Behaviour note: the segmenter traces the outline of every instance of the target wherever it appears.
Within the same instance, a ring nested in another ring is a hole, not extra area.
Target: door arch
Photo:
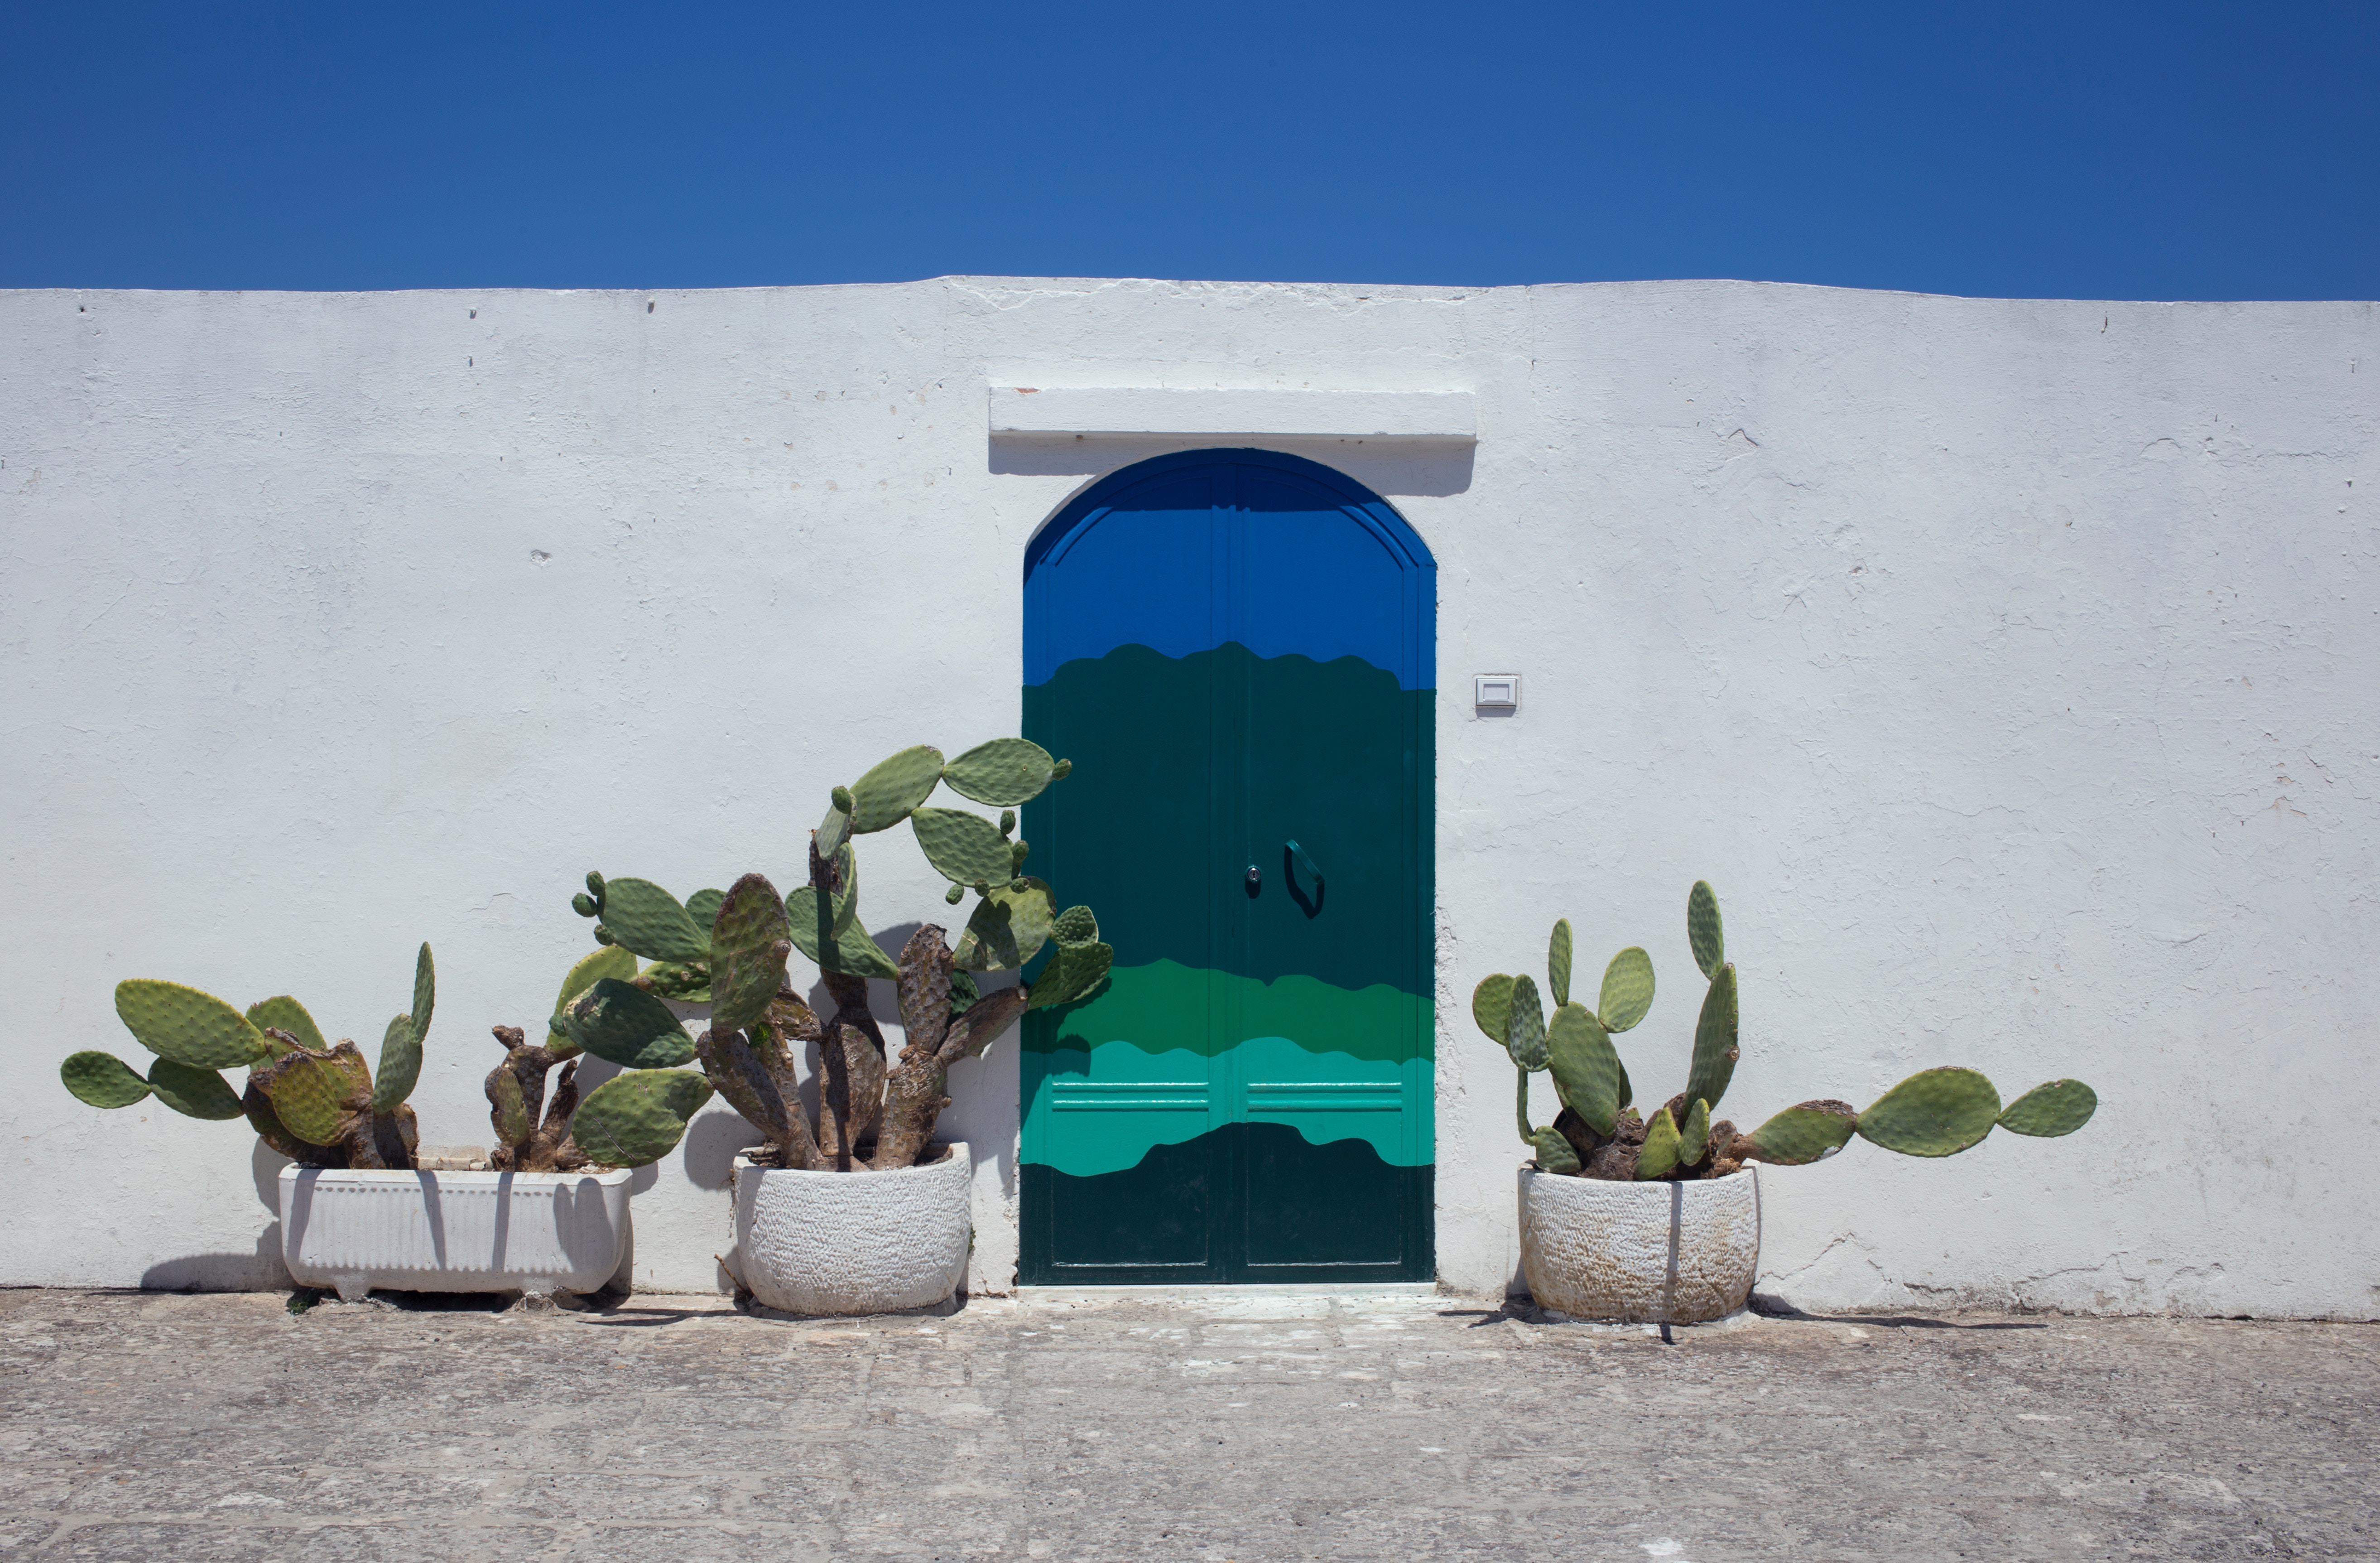
[[[1021,1279],[1028,1284],[1428,1279],[1434,1275],[1432,1084],[1434,561],[1418,536],[1378,495],[1319,463],[1261,449],[1210,449],[1160,457],[1110,474],[1070,501],[1029,543],[1025,563],[1025,734],[1075,763],[1074,775],[1024,810],[1035,869],[1096,910],[1117,960],[1109,988],[1084,1005],[1028,1016],[1022,1043]]]

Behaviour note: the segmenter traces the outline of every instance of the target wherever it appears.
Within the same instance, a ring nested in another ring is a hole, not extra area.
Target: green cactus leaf
[[[269,1028],[285,1032],[296,1037],[299,1044],[315,1051],[326,1051],[329,1045],[316,1023],[299,1001],[288,995],[263,999],[249,1007],[246,1013],[249,1020],[260,1032]]]
[[[824,971],[870,977],[897,978],[898,964],[880,948],[856,919],[856,890],[832,898],[832,905],[821,915],[821,900],[814,886],[804,885],[788,894],[786,903],[791,937],[795,947]]]
[[[297,1139],[311,1145],[327,1145],[335,1141],[350,1115],[369,1106],[372,1084],[367,1065],[352,1042],[341,1042],[326,1053],[292,1053],[258,1070],[251,1078],[267,1097],[279,1122]]]
[[[1002,738],[979,745],[954,758],[942,767],[941,779],[954,791],[977,802],[996,807],[1020,805],[1038,796],[1054,776],[1056,763],[1042,747],[1021,738]]]
[[[688,917],[699,928],[707,931],[711,928],[726,893],[717,888],[705,888],[689,897],[685,903]]]
[[[1560,1100],[1601,1136],[1613,1134],[1621,1104],[1623,1069],[1607,1031],[1584,1005],[1573,1003],[1560,1007],[1548,1031],[1548,1045],[1551,1070]]]
[[[638,878],[624,878],[608,881],[601,924],[616,944],[649,960],[694,961],[705,959],[709,952],[709,928],[698,925],[675,898],[654,883]]]
[[[953,961],[959,969],[979,972],[1018,968],[1031,959],[1050,938],[1056,913],[1047,883],[1027,876],[1021,890],[1007,884],[992,889],[978,903],[953,951]]]
[[[964,885],[1009,877],[1014,871],[1012,844],[999,833],[991,822],[966,811],[918,807],[908,815],[919,846],[935,870],[946,879]]]
[[[239,1096],[216,1071],[188,1068],[161,1057],[152,1062],[147,1082],[160,1102],[182,1115],[208,1121],[223,1121],[244,1117]]]
[[[1512,975],[1498,973],[1484,979],[1475,988],[1472,1003],[1473,1016],[1480,1030],[1500,1047],[1506,1044],[1514,979]]]
[[[1618,1093],[1617,1105],[1623,1110],[1633,1105],[1633,1084],[1622,1062],[1618,1063]],[[1615,1052],[1615,1063],[1618,1058]]]
[[[951,1000],[950,1016],[953,1020],[978,1001],[980,991],[973,974],[955,968],[951,974]]]
[[[434,969],[430,946],[425,941],[419,949],[409,1016],[414,1034],[414,1045],[417,1050],[425,1043],[434,1007]],[[412,1081],[408,1079],[404,1089],[383,1111],[393,1111],[395,1103],[403,1101],[410,1090]]]
[[[1885,1149],[1917,1156],[1938,1157],[1957,1154],[1982,1141],[1993,1128],[2002,1107],[1997,1092],[1986,1077],[1972,1068],[1942,1067],[1923,1070],[1903,1081],[1859,1115],[1857,1130],[1862,1137]]]
[[[1524,974],[1513,980],[1503,1043],[1511,1060],[1521,1069],[1534,1071],[1546,1068],[1548,1063],[1547,1022],[1534,979]]]
[[[692,1117],[710,1099],[714,1089],[703,1073],[680,1068],[632,1069],[599,1085],[580,1103],[573,1122],[573,1138],[598,1165],[626,1167],[641,1166],[659,1160],[679,1143]]]
[[[1028,1008],[1050,1007],[1074,1003],[1089,996],[1107,981],[1113,953],[1111,946],[1096,941],[1088,943],[1057,943],[1053,956],[1030,985]]]
[[[371,1105],[375,1113],[391,1114],[408,1097],[419,1078],[422,1058],[422,1044],[410,1015],[398,1015],[388,1023],[382,1044]]]
[[[1543,1172],[1557,1174],[1576,1175],[1582,1167],[1574,1149],[1560,1132],[1550,1127],[1536,1130],[1531,1138],[1537,1165]]]
[[[1715,894],[1706,881],[1697,881],[1690,892],[1688,910],[1688,927],[1690,945],[1699,968],[1706,978],[1714,979],[1725,958],[1722,923]]]
[[[710,946],[710,987],[713,1007],[710,1023],[714,1030],[745,1032],[761,1019],[784,982],[786,962],[792,948],[788,910],[765,876],[750,873],[738,879],[715,911]]]
[[[832,804],[815,833],[814,847],[822,858],[831,858],[848,844],[851,834],[851,814],[840,800],[849,799],[847,789],[836,788],[838,801]]]
[[[575,963],[564,980],[554,1004],[549,1024],[551,1032],[563,1035],[563,1016],[568,1006],[587,992],[597,981],[606,978],[625,982],[637,976],[638,961],[633,952],[615,946],[600,948]]]
[[[529,1140],[536,1127],[528,1112],[519,1081],[510,1068],[501,1067],[490,1076],[492,1123],[500,1144],[518,1147]]]
[[[1062,946],[1096,943],[1099,938],[1099,928],[1096,917],[1088,906],[1077,905],[1060,913],[1052,924],[1052,938]]]
[[[1694,1049],[1686,1090],[1689,1099],[1701,1098],[1716,1107],[1725,1094],[1740,1055],[1738,983],[1734,966],[1722,964],[1707,988],[1697,1020]]]
[[[1649,955],[1641,947],[1632,946],[1618,953],[1608,965],[1601,985],[1597,1015],[1608,1032],[1617,1034],[1633,1028],[1648,1013],[1655,993],[1655,975]]]
[[[942,753],[930,746],[921,745],[899,751],[873,767],[849,788],[853,802],[849,830],[855,835],[879,832],[896,824],[929,796],[943,774]]]
[[[1548,992],[1557,1008],[1570,1002],[1570,987],[1572,966],[1573,944],[1572,928],[1565,918],[1553,924],[1548,948]]]
[[[1747,1159],[1785,1166],[1812,1164],[1840,1149],[1856,1130],[1858,1115],[1848,1103],[1827,1099],[1805,1102],[1779,1111],[1750,1134],[1740,1138],[1736,1148]]]
[[[654,962],[637,973],[635,979],[636,984],[662,997],[687,1003],[708,1003],[711,999],[708,962]]]
[[[1696,1098],[1689,1111],[1686,1121],[1679,1130],[1681,1165],[1690,1166],[1703,1161],[1710,1136],[1711,1113],[1708,1101]]]
[[[2084,1126],[2094,1115],[2098,1102],[2095,1091],[2082,1081],[2060,1079],[2037,1086],[2009,1105],[1998,1116],[1998,1126],[2020,1134],[2039,1137],[2058,1137],[2069,1134]]]
[[[1679,1130],[1666,1105],[1656,1110],[1647,1126],[1645,1138],[1637,1160],[1634,1176],[1639,1180],[1651,1180],[1665,1178],[1681,1166],[1682,1145]]]
[[[69,1093],[91,1106],[105,1109],[117,1109],[137,1104],[151,1094],[151,1083],[115,1056],[103,1051],[90,1050],[70,1055],[60,1066],[61,1080]]]
[[[694,1056],[694,1041],[662,999],[627,983],[603,978],[572,1006],[564,1021],[570,1039],[585,1051],[629,1070],[662,1069],[684,1064]]]
[[[196,1068],[224,1068],[251,1065],[268,1056],[271,1050],[261,1033],[239,1010],[210,994],[175,983],[134,978],[118,983],[115,996],[117,1014],[140,1043],[157,1056]]]

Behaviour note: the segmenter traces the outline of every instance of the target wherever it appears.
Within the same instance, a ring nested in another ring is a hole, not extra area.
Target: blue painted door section
[[[1419,538],[1379,497],[1323,466],[1276,452],[1209,449],[1145,461],[1092,485],[1039,532],[1026,555],[1025,734],[1075,763],[1072,777],[1024,810],[1034,865],[1068,901],[1091,905],[1116,956],[1111,986],[1086,1004],[1027,1017],[1023,1039],[1022,1279],[1036,1284],[1427,1279],[1433,1275],[1431,1012],[1434,564]]]

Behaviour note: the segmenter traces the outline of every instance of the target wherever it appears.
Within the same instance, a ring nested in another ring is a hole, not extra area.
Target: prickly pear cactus
[[[1625,948],[1608,964],[1594,1011],[1569,999],[1573,939],[1567,919],[1557,922],[1548,947],[1548,977],[1557,1009],[1544,1021],[1536,985],[1528,976],[1490,975],[1474,988],[1474,1020],[1511,1056],[1518,1070],[1517,1129],[1544,1172],[1643,1180],[1727,1176],[1750,1160],[1782,1166],[1806,1165],[1835,1154],[1855,1135],[1885,1150],[1915,1156],[1944,1157],[1973,1147],[1998,1127],[2036,1138],[2070,1134],[2087,1123],[2098,1105],[2095,1092],[2078,1080],[2050,1081],[2004,1106],[1993,1083],[1973,1068],[1937,1068],[1912,1074],[1864,1111],[1829,1098],[1785,1108],[1747,1134],[1716,1117],[1741,1055],[1737,967],[1727,959],[1719,906],[1710,884],[1698,880],[1687,898],[1688,944],[1707,984],[1694,1026],[1686,1090],[1642,1121],[1628,1108],[1633,1088],[1612,1039],[1645,1019],[1656,990],[1651,958],[1641,947]],[[1533,1128],[1528,1113],[1528,1075],[1549,1068],[1565,1110],[1553,1129]]]

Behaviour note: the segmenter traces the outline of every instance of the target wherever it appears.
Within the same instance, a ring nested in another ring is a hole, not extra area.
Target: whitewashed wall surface
[[[589,933],[565,904],[590,866],[692,890],[752,866],[791,878],[828,788],[911,741],[960,749],[1018,724],[1022,551],[1038,525],[1099,471],[1239,433],[1336,466],[1396,504],[1439,559],[1438,1252],[1442,1285],[1493,1294],[1516,1276],[1512,1073],[1466,1015],[1478,976],[1538,965],[1551,920],[1572,918],[1586,961],[1643,942],[1667,979],[1627,1056],[1682,1078],[1694,1001],[1682,906],[1696,876],[1719,887],[1744,995],[1738,1119],[1814,1095],[1866,1101],[1921,1066],[1965,1062],[2013,1092],[2059,1075],[2092,1081],[2104,1105],[2084,1132],[1921,1162],[1854,1144],[1823,1166],[1768,1171],[1762,1290],[1803,1307],[1985,1304],[2371,1318],[2380,1313],[2380,1222],[2362,1159],[2380,1094],[2380,315],[2374,305],[1985,301],[1721,282],[1486,289],[948,278],[916,285],[677,293],[465,291],[340,295],[26,291],[0,294],[0,808],[6,821],[4,1283],[280,1286],[271,1157],[239,1126],[81,1106],[59,1086],[57,1060],[86,1046],[141,1056],[111,1012],[117,979],[166,976],[246,1001],[289,990],[367,1049],[407,997],[415,944],[437,948],[441,995],[417,1103],[431,1142],[484,1141],[492,1023],[535,1024]],[[727,1237],[726,1161],[747,1131],[717,1104],[635,1195],[639,1286],[712,1288]],[[978,1147],[977,1288],[1014,1284],[1016,1054],[1011,1043],[955,1072],[950,1125]],[[940,883],[905,843],[870,858],[872,921],[938,913]],[[1523,674],[1517,716],[1474,712],[1473,674]],[[1080,393],[1039,421],[1000,411],[1017,386]]]

